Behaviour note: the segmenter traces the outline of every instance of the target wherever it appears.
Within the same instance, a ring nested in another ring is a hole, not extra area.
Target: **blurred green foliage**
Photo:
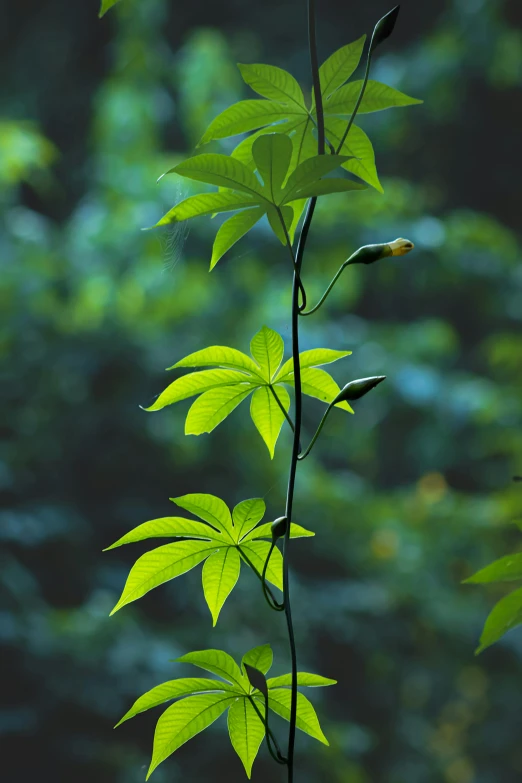
[[[169,496],[212,491],[231,505],[247,497],[264,495],[270,519],[280,514],[290,438],[283,430],[278,456],[271,462],[241,408],[213,436],[184,437],[184,403],[154,416],[141,411],[165,385],[164,369],[191,351],[216,343],[248,349],[248,340],[264,323],[289,338],[290,271],[284,251],[263,224],[209,276],[208,259],[215,227],[207,218],[197,219],[189,234],[139,232],[182,196],[176,183],[154,184],[158,175],[190,152],[210,118],[232,101],[247,97],[233,62],[272,61],[307,79],[304,23],[289,25],[295,11],[274,2],[262,11],[243,4],[172,9],[166,0],[128,1],[99,23],[94,13],[51,2],[39,16],[40,48],[34,50],[36,17],[14,16],[20,40],[3,57],[15,66],[1,88],[5,115],[0,144],[2,405],[0,660],[9,677],[0,714],[3,772],[6,783],[65,780],[131,783],[144,779],[156,714],[144,715],[113,733],[111,727],[137,696],[164,680],[191,673],[169,660],[190,650],[217,647],[234,655],[270,640],[275,650],[275,676],[289,669],[284,627],[262,604],[255,577],[241,581],[213,632],[196,573],[108,619],[136,551],[101,555],[101,550],[133,526],[170,512]],[[510,3],[452,0],[441,13],[436,2],[406,10],[395,46],[376,60],[375,77],[425,99],[424,108],[398,116],[363,119],[375,143],[384,192],[331,196],[320,206],[304,271],[313,301],[320,295],[341,261],[362,244],[407,236],[417,244],[414,256],[349,269],[319,314],[304,326],[303,350],[325,345],[354,352],[334,373],[337,381],[383,373],[389,378],[351,417],[332,413],[321,443],[300,470],[295,521],[317,533],[312,543],[295,541],[293,557],[299,667],[339,680],[318,702],[329,750],[299,737],[299,781],[343,783],[515,783],[522,771],[519,726],[521,632],[516,630],[478,658],[472,657],[486,612],[509,588],[460,585],[474,570],[519,547],[520,486],[510,482],[522,460],[522,268],[517,224],[518,180],[513,174],[522,41]],[[157,782],[187,780],[244,780],[242,766],[222,738],[226,729],[218,721],[205,738],[194,739],[154,774]],[[361,33],[387,8],[379,3],[353,15],[350,34],[325,2],[324,55]],[[260,782],[275,774],[263,749],[252,779]],[[306,431],[313,432],[322,406],[312,400],[306,410]],[[77,66],[67,70],[59,58],[78,43]],[[502,138],[493,158],[486,151],[501,121]],[[49,49],[49,30],[63,46]],[[91,57],[78,44],[91,40]],[[224,34],[211,26],[222,18]]]

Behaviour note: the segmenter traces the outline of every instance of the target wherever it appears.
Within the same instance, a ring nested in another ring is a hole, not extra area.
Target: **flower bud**
[[[412,250],[414,246],[410,240],[399,238],[389,243],[373,244],[364,246],[360,248],[345,262],[346,265],[358,263],[362,263],[367,265],[386,257],[404,255]]]
[[[401,256],[405,255],[414,249],[414,244],[410,240],[402,238],[398,238],[392,242],[388,243],[387,247],[391,249],[391,256]]]
[[[262,672],[247,663],[243,663],[249,681],[252,686],[260,691],[264,696],[268,696],[268,688],[265,676]]]
[[[273,522],[271,526],[272,536],[273,540],[284,536],[287,530],[288,520],[286,516],[277,519]]]
[[[370,45],[370,54],[385,40],[392,34],[400,11],[400,5],[399,4],[379,20],[374,29]]]
[[[334,405],[339,402],[345,401],[350,402],[361,398],[374,388],[386,378],[386,376],[376,376],[353,381],[344,386],[331,404]]]

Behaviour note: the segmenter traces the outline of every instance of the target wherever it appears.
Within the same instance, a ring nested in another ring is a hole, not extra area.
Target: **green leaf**
[[[158,721],[155,732],[152,760],[147,775],[148,779],[157,766],[187,741],[213,723],[234,701],[234,697],[223,694],[203,694],[185,698],[175,703],[166,710]]]
[[[215,626],[224,603],[236,584],[240,573],[240,557],[236,548],[228,546],[221,549],[211,555],[205,562],[202,573],[203,588],[206,602],[211,612],[213,620],[213,626]]]
[[[204,215],[232,211],[253,206],[257,202],[253,199],[227,190],[211,193],[205,193],[191,196],[178,204],[166,213],[154,227],[159,227],[182,221]]]
[[[224,138],[260,128],[278,121],[287,120],[290,115],[302,114],[303,110],[299,110],[297,106],[293,110],[279,102],[259,99],[241,101],[232,105],[219,114],[210,124],[198,145],[198,147],[211,141]]]
[[[309,158],[314,157],[318,154],[318,144],[313,135],[314,124],[309,115],[305,117],[296,126],[291,136],[293,145],[293,155],[289,170],[294,171],[300,163]]]
[[[344,169],[351,172],[382,193],[383,189],[379,180],[375,164],[375,155],[370,139],[359,126],[352,125],[342,149],[342,153],[353,157],[342,165]],[[336,117],[326,117],[325,128],[327,136],[337,149],[340,143],[347,125],[347,121]]]
[[[174,167],[167,173],[175,173],[190,179],[247,193],[255,197],[256,202],[264,201],[263,191],[260,183],[253,172],[236,159],[229,156],[217,153],[204,153],[188,159]]]
[[[121,0],[102,0],[99,14],[99,18],[102,18],[105,14],[109,10]]]
[[[233,508],[232,516],[234,524],[234,529],[237,542],[253,528],[254,528],[263,517],[266,511],[266,505],[263,499],[259,498],[253,498],[241,502]]]
[[[133,705],[116,725],[115,728],[136,715],[162,704],[173,699],[183,697],[192,694],[206,692],[236,692],[233,686],[224,682],[207,678],[181,678],[163,683],[155,687],[138,698]]]
[[[281,216],[288,232],[292,226],[294,213],[292,207],[286,206],[277,208],[271,205],[270,205],[267,211],[267,216],[271,227],[274,233],[284,246],[287,244],[286,236],[282,225]]]
[[[323,687],[333,685],[338,681],[318,675],[304,672],[297,672],[297,683],[299,686],[314,687]],[[267,682],[269,689],[291,686],[292,682],[292,674],[289,673],[275,678],[270,678]]]
[[[263,644],[265,645],[258,646],[252,649],[245,654],[242,659],[242,665],[247,664],[259,670],[264,674],[268,672],[272,665],[273,661],[273,654],[271,646],[268,644]]]
[[[289,229],[290,240],[293,245],[296,232],[299,222],[307,203],[307,199],[301,199],[299,200],[294,200],[292,203],[292,208],[294,212],[292,223]]]
[[[240,552],[245,552],[248,558],[252,563],[260,575],[263,570],[271,546],[268,542],[262,541],[251,541],[245,544],[241,543]],[[267,581],[268,581],[282,591],[283,589],[283,559],[279,549],[275,547],[272,552],[266,574]]]
[[[316,184],[319,179],[339,167],[347,160],[347,156],[337,155],[316,155],[303,161],[298,166],[289,177],[283,192],[281,203],[285,203],[298,197],[299,192]]]
[[[476,655],[497,641],[506,633],[522,623],[522,587],[500,599],[494,607],[486,620],[480,640],[480,644],[476,651]]]
[[[275,374],[278,370],[284,355],[284,344],[283,340],[279,334],[270,328],[263,326],[261,330],[252,338],[250,345],[251,354],[254,359],[261,368],[264,380],[270,383]]]
[[[472,576],[465,580],[464,583],[487,583],[517,580],[522,578],[522,553],[517,553],[500,558],[477,572]]]
[[[304,394],[318,399],[326,403],[332,402],[340,391],[338,384],[333,379],[326,371],[316,368],[306,368],[301,371],[302,390]],[[353,410],[347,402],[340,402],[336,406],[353,414]],[[294,381],[293,372],[286,377],[285,383],[293,385]]]
[[[354,72],[359,64],[367,35],[363,35],[361,38],[339,49],[328,58],[319,69],[319,74],[322,94],[324,99],[327,99],[330,95],[347,81]]]
[[[255,207],[238,213],[227,220],[221,225],[218,231],[214,242],[210,268],[212,270],[225,253],[239,240],[250,231],[259,220],[266,214],[266,210],[262,207]]]
[[[273,204],[279,204],[281,199],[281,191],[282,185],[287,175],[292,155],[293,148],[291,139],[286,135],[278,133],[273,133],[259,136],[254,142],[252,148],[252,154],[256,168],[264,183],[265,195]]]
[[[245,370],[249,373],[262,381],[263,379],[259,366],[247,355],[235,349],[224,346],[212,346],[191,354],[178,362],[168,369],[172,369],[184,367],[218,366],[241,370]]]
[[[301,370],[310,367],[315,367],[335,362],[352,354],[352,351],[341,351],[324,348],[315,348],[300,353],[300,366]],[[285,382],[287,377],[290,376],[293,378],[293,359],[289,359],[281,368],[275,379],[275,382]]]
[[[249,693],[249,685],[248,680],[232,657],[224,651],[212,649],[207,650],[195,651],[175,659],[175,662],[194,664],[200,668],[211,672],[223,678],[233,685],[237,686],[245,693]]]
[[[322,196],[336,193],[360,190],[365,190],[367,186],[348,179],[334,178],[327,178],[318,181],[311,185],[297,191],[295,198],[307,198]]]
[[[302,111],[306,111],[304,97],[301,89],[295,78],[285,70],[272,65],[258,64],[237,64],[243,80],[258,94],[266,98],[284,103],[296,104]]]
[[[236,147],[230,155],[238,160],[249,168],[254,169],[255,165],[252,153],[252,147],[257,138],[263,135],[275,133],[288,134],[304,121],[300,118],[298,119],[288,120],[283,122],[268,126],[259,130],[242,140]]]
[[[410,97],[395,89],[377,81],[369,80],[358,113],[369,113],[384,110],[389,108],[420,104],[424,101]],[[363,83],[362,80],[353,81],[337,90],[325,104],[325,113],[331,114],[351,115],[357,101]]]
[[[167,406],[218,387],[235,385],[250,380],[250,376],[246,375],[244,371],[237,371],[221,369],[207,370],[188,374],[177,379],[166,388],[158,397],[154,403],[144,410],[151,412],[160,410]]]
[[[122,595],[110,615],[112,615],[124,606],[138,599],[154,588],[186,572],[196,566],[217,549],[219,545],[215,542],[192,540],[187,540],[164,545],[146,553],[138,559],[132,568],[127,579]]]
[[[323,733],[318,720],[314,707],[302,693],[298,692],[297,697],[297,720],[296,724],[299,729],[326,745],[330,745]],[[291,691],[284,689],[269,691],[269,708],[289,722],[290,719]]]
[[[266,386],[256,389],[252,397],[250,411],[252,420],[268,448],[272,460],[273,459],[276,443],[285,420],[285,416],[269,388]],[[274,391],[287,412],[290,407],[290,399],[287,391],[281,385]]]
[[[228,728],[231,742],[234,749],[243,763],[247,776],[250,780],[252,766],[265,735],[265,727],[248,698],[241,698],[232,703],[228,713]]]
[[[238,385],[213,389],[201,395],[192,405],[187,415],[185,427],[185,434],[198,435],[211,432],[217,426],[246,398],[250,395],[255,388],[253,384],[246,383]]]
[[[233,524],[229,508],[223,500],[211,494],[203,493],[194,493],[170,499],[173,503],[186,510],[222,531],[229,533],[231,542],[235,543]]]
[[[108,551],[120,546],[152,538],[179,537],[185,537],[207,539],[223,542],[225,541],[222,533],[209,525],[199,522],[178,517],[165,517],[143,523],[132,530],[103,551]]]
[[[242,543],[253,540],[263,538],[272,538],[272,532],[271,527],[272,523],[266,523],[255,528],[247,535],[242,539]],[[290,532],[290,536],[292,539],[306,537],[311,537],[315,536],[315,533],[304,528],[292,522]]]

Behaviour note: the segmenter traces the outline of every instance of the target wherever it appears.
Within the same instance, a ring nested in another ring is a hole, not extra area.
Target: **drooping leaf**
[[[243,192],[255,197],[256,201],[263,201],[263,194],[261,184],[252,171],[236,159],[229,156],[217,153],[204,153],[188,159],[174,167],[167,173],[175,173],[190,179]]]
[[[252,198],[245,195],[232,192],[229,189],[212,193],[205,193],[191,196],[179,203],[165,214],[154,227],[159,227],[193,218],[199,216],[242,209],[254,206],[257,202]]]
[[[231,247],[251,230],[266,213],[266,210],[262,207],[258,207],[242,211],[225,221],[220,227],[214,241],[210,269],[212,270],[218,262]]]
[[[210,650],[195,651],[175,659],[176,662],[193,664],[207,671],[209,671],[223,678],[231,684],[240,688],[244,693],[248,693],[248,680],[232,657],[227,653],[221,650],[209,649]]]
[[[208,539],[220,542],[225,542],[224,535],[210,525],[178,517],[165,517],[143,523],[132,530],[103,551],[108,551],[123,545],[140,541],[152,538],[181,537]]]
[[[296,724],[299,729],[326,745],[330,745],[321,728],[314,707],[302,693],[298,692],[297,697],[297,720]],[[269,691],[269,708],[289,722],[290,719],[291,691],[283,688]]]
[[[273,661],[273,654],[271,646],[268,644],[263,644],[265,645],[258,646],[245,653],[242,659],[242,665],[247,664],[257,669],[265,674],[268,672],[272,665]]]
[[[272,538],[272,531],[271,527],[272,523],[266,523],[255,528],[241,540],[245,542],[252,540],[263,538]],[[293,538],[311,537],[315,536],[315,533],[304,528],[292,522],[290,530],[290,537]]]
[[[299,84],[293,76],[285,70],[272,65],[258,64],[238,64],[243,80],[256,92],[265,98],[283,103],[296,104],[302,111],[306,108],[303,94]]]
[[[273,330],[263,325],[261,330],[253,337],[250,344],[250,348],[252,356],[260,367],[265,381],[270,382],[278,370],[284,355],[284,344],[283,340],[279,334]]]
[[[233,527],[233,523],[229,508],[223,500],[211,494],[203,493],[193,493],[171,499],[176,505],[186,510],[222,531],[227,532],[230,536],[230,541],[234,544]]]
[[[522,579],[522,553],[517,553],[500,558],[465,580],[465,583],[486,583],[508,581]]]
[[[270,543],[263,541],[255,540],[245,543],[241,543],[240,552],[245,552],[248,558],[260,575],[261,575],[270,549]],[[268,581],[282,591],[283,589],[283,559],[279,549],[275,547],[272,552],[266,574],[267,581]]]
[[[480,644],[476,651],[476,655],[493,644],[509,631],[522,623],[522,587],[500,599],[494,607],[486,620],[480,640]]]
[[[154,403],[144,410],[151,412],[160,410],[167,406],[218,387],[229,386],[251,380],[249,376],[243,371],[238,371],[222,369],[206,370],[182,376],[169,385],[158,397]]]
[[[286,135],[278,133],[273,133],[259,136],[254,142],[252,148],[252,154],[255,165],[263,181],[268,196],[273,204],[280,204],[281,189],[289,168],[293,148],[291,139]]]
[[[155,732],[152,760],[147,775],[147,779],[162,761],[169,757],[173,752],[190,739],[213,723],[234,701],[234,697],[227,694],[212,694],[208,693],[188,697],[176,702],[165,711],[158,721]]]
[[[380,82],[368,80],[364,96],[358,111],[359,114],[379,111],[394,107],[400,107],[424,103],[423,101],[410,97],[399,91]],[[362,80],[356,80],[349,83],[337,90],[326,103],[325,110],[326,114],[351,115],[357,101],[362,85]]]
[[[138,559],[132,568],[127,579],[122,595],[110,615],[112,615],[124,606],[138,599],[154,588],[190,570],[201,562],[220,546],[218,542],[194,540],[184,540],[179,542],[164,545],[146,553]]]
[[[160,684],[138,698],[132,706],[116,725],[116,727],[139,714],[173,699],[180,698],[191,694],[207,692],[233,692],[240,693],[233,686],[225,682],[207,678],[181,678]]]
[[[326,678],[322,676],[305,672],[297,672],[297,682],[298,686],[315,687],[323,687],[333,685],[337,683],[337,681],[332,679]],[[269,689],[291,686],[292,682],[292,674],[289,673],[278,677],[270,678],[267,682]]]
[[[229,387],[219,387],[204,393],[193,403],[187,415],[185,427],[185,434],[198,435],[211,432],[219,424],[244,400],[257,388],[252,384],[246,383]]]
[[[243,764],[248,778],[250,779],[252,766],[265,735],[265,728],[263,722],[252,705],[248,698],[240,698],[233,702],[228,713],[228,727],[230,739],[233,747]]]
[[[352,351],[341,351],[324,348],[315,348],[300,353],[300,366],[301,370],[310,367],[315,367],[335,362],[352,354]],[[275,382],[284,382],[287,377],[293,375],[294,368],[292,357],[283,364],[275,379]]]
[[[234,529],[237,542],[253,528],[254,528],[263,517],[266,511],[266,505],[264,500],[260,498],[253,498],[241,502],[233,508],[232,516],[234,524]]]
[[[285,106],[276,101],[254,99],[241,101],[227,108],[216,117],[209,126],[198,144],[200,146],[214,140],[225,138],[256,129],[280,121],[288,120],[289,116],[302,114],[303,110],[296,107],[291,111],[289,106]]]
[[[269,387],[264,386],[257,389],[252,396],[251,403],[250,412],[252,420],[268,448],[272,460],[273,459],[276,443],[285,419],[284,414]],[[287,413],[290,406],[290,399],[288,393],[284,387],[279,386],[274,390]]]
[[[340,391],[339,386],[327,372],[318,368],[310,367],[302,370],[301,374],[302,390],[304,394],[318,399],[326,403],[332,402]],[[347,402],[340,402],[336,406],[353,414],[353,410]],[[294,385],[294,376],[293,373],[286,375],[285,383]]]
[[[340,166],[347,160],[346,156],[338,155],[317,155],[303,161],[290,175],[283,191],[281,203],[285,203],[299,197],[297,194],[304,189],[316,184],[320,178],[333,171]]]
[[[193,353],[181,360],[168,369],[173,369],[181,367],[219,366],[239,370],[245,370],[259,379],[263,380],[259,367],[250,357],[238,350],[224,346],[212,346]]]
[[[366,35],[364,35],[354,42],[342,47],[332,54],[323,64],[319,70],[320,81],[323,98],[327,99],[332,93],[346,82],[354,72],[359,64],[363,51]]]
[[[363,130],[353,124],[340,152],[353,157],[344,163],[342,167],[360,178],[382,193],[383,189],[377,173],[374,150],[370,140]],[[338,147],[346,129],[347,121],[337,117],[326,117],[325,128],[328,137],[335,147]]]
[[[202,573],[203,588],[206,602],[211,612],[213,620],[213,626],[215,626],[224,603],[237,582],[240,572],[240,557],[236,548],[228,546],[222,548],[210,555],[205,562]]]

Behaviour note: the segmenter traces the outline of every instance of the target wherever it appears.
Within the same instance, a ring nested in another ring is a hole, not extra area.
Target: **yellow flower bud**
[[[405,255],[414,249],[414,244],[410,240],[402,238],[398,238],[392,242],[388,243],[388,246],[391,250],[391,256],[401,256]]]

